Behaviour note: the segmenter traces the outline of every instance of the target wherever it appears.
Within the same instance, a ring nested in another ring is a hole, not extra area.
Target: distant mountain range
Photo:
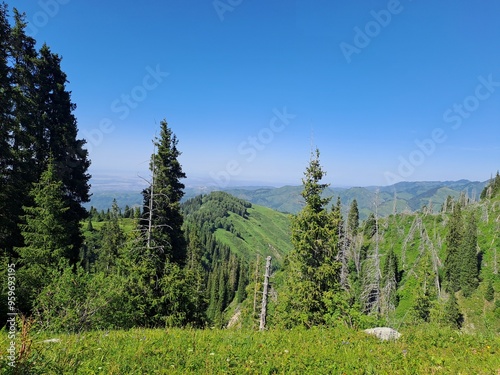
[[[357,200],[361,220],[365,219],[370,213],[376,210],[380,216],[387,216],[395,212],[413,212],[425,206],[431,207],[434,212],[439,211],[447,196],[457,197],[464,193],[472,200],[478,200],[480,194],[487,182],[461,180],[457,181],[401,182],[388,186],[379,186],[340,188],[328,188],[324,191],[326,196],[331,196],[334,204],[339,196],[345,213],[347,212],[353,200]],[[297,213],[303,207],[302,186],[264,187],[249,186],[245,187],[231,187],[222,189],[214,186],[186,187],[184,201],[200,194],[207,194],[213,191],[222,190],[252,203],[271,208],[277,211],[288,213]],[[105,186],[100,186],[100,181],[92,181],[93,187],[91,201],[86,207],[93,206],[99,210],[105,210],[111,207],[112,201],[116,199],[120,207],[130,206],[131,207],[142,205],[141,188],[133,188],[126,182],[114,181],[112,185],[108,179]]]

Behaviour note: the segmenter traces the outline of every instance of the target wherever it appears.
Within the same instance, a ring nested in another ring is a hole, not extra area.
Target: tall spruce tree
[[[43,288],[50,283],[53,278],[61,274],[70,262],[74,246],[69,228],[71,224],[66,221],[65,214],[70,208],[66,201],[64,187],[62,183],[58,178],[53,160],[49,158],[49,163],[39,182],[35,184],[30,194],[34,204],[29,207],[24,207],[25,214],[24,216],[25,224],[20,224],[21,232],[24,238],[25,246],[17,249],[21,259],[20,279],[21,283],[21,296],[24,302],[30,306],[21,306],[29,308]]]
[[[96,270],[108,274],[114,269],[117,264],[119,255],[125,240],[125,235],[119,224],[120,214],[118,205],[115,198],[112,204],[112,208],[110,212],[110,220],[104,223],[101,229],[101,245],[96,263]]]
[[[460,255],[460,286],[465,297],[469,296],[478,287],[479,281],[479,269],[477,253],[478,240],[477,235],[477,219],[475,214],[472,212],[467,216],[462,237],[462,241],[460,249],[461,254]]]
[[[7,191],[13,192],[7,208],[12,222],[6,226],[8,234],[5,242],[7,250],[12,253],[13,246],[22,247],[23,240],[18,229],[22,214],[21,208],[32,204],[31,198],[28,194],[33,184],[39,180],[41,175],[46,169],[50,153],[54,167],[54,171],[64,186],[65,199],[70,208],[64,215],[68,225],[67,230],[71,235],[74,246],[70,259],[73,264],[77,262],[79,250],[83,240],[79,225],[80,221],[86,217],[86,211],[81,205],[89,200],[89,177],[87,170],[90,164],[87,151],[83,149],[85,141],[77,138],[77,123],[72,113],[75,107],[66,88],[67,79],[60,66],[61,58],[53,53],[44,45],[38,53],[35,48],[35,40],[27,35],[25,17],[14,9],[14,24],[10,30],[10,35],[7,39],[9,56],[8,74],[10,87],[8,94],[11,101],[9,117],[8,139],[11,158],[8,167]]]
[[[358,204],[356,199],[354,199],[351,204],[348,216],[347,224],[348,232],[351,236],[352,237],[356,236],[358,231],[359,225],[359,213]]]
[[[12,162],[11,138],[12,136],[12,112],[13,108],[10,77],[10,69],[8,65],[8,61],[10,54],[10,26],[8,21],[7,8],[6,4],[0,4],[0,256],[6,249],[4,248],[9,236],[9,228],[13,228],[13,221],[8,209],[9,205],[10,169]]]
[[[464,319],[463,315],[460,310],[457,299],[454,293],[450,293],[449,298],[444,307],[444,320],[445,324],[450,326],[451,328],[460,329],[462,325]]]
[[[382,314],[387,316],[390,312],[394,311],[397,306],[398,302],[397,295],[397,290],[399,278],[398,260],[392,246],[386,256],[386,260],[383,268],[382,277],[383,278],[382,283]]]
[[[328,300],[340,290],[340,275],[341,265],[336,259],[339,248],[338,228],[340,224],[338,215],[333,211],[328,213],[327,206],[331,198],[323,198],[322,193],[328,185],[320,183],[325,174],[319,162],[320,153],[318,149],[311,159],[303,180],[303,187],[302,196],[305,200],[305,207],[292,220],[292,243],[294,247],[289,257],[289,265],[286,296],[281,308],[288,313],[284,318],[286,326],[303,325],[308,327],[319,324],[324,324],[327,311]]]
[[[180,210],[180,200],[184,194],[183,190],[184,186],[180,181],[185,175],[178,160],[180,153],[177,148],[178,140],[164,119],[161,123],[160,136],[154,140],[155,152],[151,158],[150,168],[152,177],[150,187],[143,191],[144,204],[142,217],[139,224],[141,230],[143,234],[142,243],[142,248],[137,260],[140,272],[141,284],[147,288],[144,294],[145,314],[147,321],[147,325],[154,326],[165,324],[178,326],[189,322],[191,316],[189,310],[191,306],[186,276],[182,269],[186,264],[187,248],[183,230],[183,217]]]
[[[446,289],[450,292],[455,292],[459,290],[461,286],[461,278],[462,260],[460,259],[462,252],[462,229],[463,223],[461,205],[457,203],[453,206],[453,211],[450,219],[448,223],[448,233],[446,237],[446,245],[447,249],[444,267],[446,285]]]
[[[184,194],[184,185],[180,180],[186,177],[178,160],[181,153],[177,148],[178,140],[164,119],[160,124],[160,136],[154,142],[156,151],[151,158],[150,168],[152,176],[151,186],[143,191],[143,211],[141,226],[144,231],[150,230],[150,247],[155,251],[160,264],[168,260],[180,265],[185,265],[187,255],[186,244],[182,228],[183,218],[180,209],[180,201]]]

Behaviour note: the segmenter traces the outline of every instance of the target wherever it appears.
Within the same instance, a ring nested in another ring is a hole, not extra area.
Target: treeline
[[[116,205],[116,213],[118,217],[123,218],[137,219],[141,217],[141,208],[137,206],[133,207],[126,205],[123,210],[119,207],[115,198],[112,203],[112,207]],[[113,216],[113,212],[111,207],[106,210],[102,210],[98,211],[95,207],[91,206],[89,210],[89,220],[99,222],[110,220]]]

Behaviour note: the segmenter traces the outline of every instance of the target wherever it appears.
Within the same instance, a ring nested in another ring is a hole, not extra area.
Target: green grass
[[[383,342],[362,332],[342,328],[259,332],[250,331],[169,329],[165,330],[134,329],[129,331],[91,332],[78,335],[33,335],[31,353],[24,363],[30,368],[23,373],[38,374],[295,374],[495,374],[500,370],[500,337],[489,337],[461,334],[451,330],[434,327],[422,326],[402,331],[402,337],[397,341]],[[4,360],[7,337],[4,331],[0,338],[2,374],[9,374]],[[50,337],[62,340],[55,343],[44,343],[43,340]]]
[[[239,236],[223,229],[217,229],[214,236],[222,243],[229,246],[235,252],[246,259],[254,261],[255,254],[271,255],[279,264],[283,259],[284,255],[291,251],[292,247],[290,240],[291,235],[290,230],[290,219],[288,215],[273,210],[262,206],[255,205],[247,209],[249,215],[247,219],[230,212],[229,221],[234,225],[235,231],[241,235]]]

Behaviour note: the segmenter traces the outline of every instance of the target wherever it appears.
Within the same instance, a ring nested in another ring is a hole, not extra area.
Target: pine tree
[[[289,292],[286,299],[283,303],[283,310],[289,312],[293,309],[294,313],[285,318],[288,326],[298,325],[310,326],[324,323],[324,318],[327,311],[327,305],[332,306],[325,300],[334,297],[336,292],[340,292],[340,274],[341,264],[335,259],[339,250],[338,225],[338,215],[327,211],[326,207],[331,198],[322,198],[322,193],[328,185],[320,183],[325,174],[320,164],[319,157],[319,150],[316,150],[316,154],[311,160],[303,178],[303,187],[302,195],[305,200],[305,207],[292,220],[292,243],[294,248],[289,257],[289,265],[287,285]]]
[[[383,279],[382,282],[382,314],[386,315],[394,310],[397,306],[398,301],[397,298],[397,291],[399,279],[398,261],[396,256],[392,247],[387,254],[382,274]]]
[[[460,311],[459,307],[458,302],[454,293],[450,293],[450,296],[444,308],[444,322],[448,325],[453,328],[460,329],[462,325],[463,321],[463,316]]]
[[[477,219],[473,212],[467,216],[465,228],[462,238],[460,259],[461,263],[460,274],[460,286],[465,297],[469,296],[478,287],[479,269],[477,254]]]
[[[112,208],[110,212],[110,220],[105,223],[101,229],[101,243],[96,264],[96,270],[108,274],[113,270],[117,263],[120,252],[125,241],[125,235],[119,224],[120,211],[115,198],[114,198],[112,205]]]
[[[89,190],[87,170],[90,164],[87,151],[83,149],[84,141],[77,139],[77,131],[76,120],[72,113],[76,107],[71,101],[70,94],[65,87],[67,79],[60,67],[61,58],[51,52],[45,44],[37,53],[34,39],[26,35],[26,23],[23,15],[14,9],[14,24],[10,31],[9,44],[9,54],[11,63],[9,67],[10,91],[7,91],[11,102],[6,108],[11,109],[9,126],[10,159],[8,188],[14,193],[7,209],[11,218],[11,223],[7,226],[8,234],[5,244],[10,252],[14,246],[22,246],[23,240],[18,229],[22,214],[21,207],[31,205],[29,193],[33,183],[39,180],[41,175],[46,169],[50,154],[55,167],[54,172],[62,183],[66,193],[64,197],[70,209],[65,212],[65,218],[68,223],[67,230],[71,236],[74,247],[69,259],[74,265],[78,260],[80,247],[83,241],[79,225],[81,220],[85,218],[87,213],[81,204],[89,201]]]
[[[9,198],[2,208],[6,214],[3,228],[5,232],[3,243],[8,253],[12,256],[18,256],[12,249],[23,245],[23,239],[20,233],[19,224],[21,222],[22,206],[31,205],[29,193],[33,184],[39,180],[41,173],[35,173],[31,165],[33,156],[30,150],[36,122],[33,115],[36,111],[34,104],[35,88],[35,61],[37,54],[35,48],[35,40],[27,36],[24,31],[26,24],[22,15],[14,9],[14,24],[10,30],[10,35],[6,35],[2,42],[7,43],[8,57],[11,62],[8,67],[4,79],[8,79],[9,89],[4,88],[6,96],[2,95],[6,105],[1,111],[7,110],[8,120],[2,126],[8,134],[2,134],[9,143],[9,147],[3,149],[8,155],[4,162],[8,171],[6,185],[4,191]],[[3,19],[2,24],[9,21]],[[7,8],[4,8],[4,17]]]
[[[181,154],[177,148],[178,140],[164,119],[160,124],[160,137],[155,139],[154,144],[157,151],[151,158],[150,168],[153,180],[151,187],[143,191],[144,200],[141,227],[145,232],[151,227],[150,240],[150,245],[158,258],[160,272],[163,263],[168,260],[180,265],[186,264],[186,243],[182,229],[183,219],[180,209],[180,201],[184,194],[184,185],[180,180],[186,177],[178,160]],[[150,216],[150,207],[153,208]],[[151,215],[151,222],[148,221]]]
[[[461,285],[461,278],[462,260],[460,259],[462,244],[462,213],[460,204],[455,204],[448,226],[448,232],[446,239],[447,252],[444,266],[445,278],[447,282],[447,290],[450,292],[455,292],[459,290]]]
[[[186,275],[183,269],[187,260],[187,249],[183,228],[183,219],[180,209],[180,200],[184,194],[183,190],[184,186],[180,181],[185,175],[178,160],[180,153],[177,148],[177,139],[165,121],[162,120],[160,136],[154,140],[155,152],[151,158],[150,168],[152,176],[151,186],[143,191],[144,204],[142,217],[139,226],[143,234],[141,248],[134,261],[140,265],[137,270],[141,273],[133,277],[142,279],[140,284],[145,286],[146,290],[144,294],[145,314],[148,320],[148,325],[157,326],[166,324],[171,325],[182,325],[190,321],[190,292]]]
[[[429,322],[430,320],[431,304],[429,294],[427,290],[423,291],[419,291],[415,299],[414,303],[412,307],[411,313],[415,322],[419,323],[420,322]]]
[[[6,4],[0,4],[0,125],[0,225],[0,251],[4,250],[9,237],[10,229],[14,227],[14,222],[8,208],[11,194],[10,177],[9,169],[12,164],[12,151],[11,147],[12,127],[13,125],[11,120],[13,108],[10,78],[9,77],[10,71],[8,64],[10,45],[10,26],[8,20],[7,8]]]
[[[348,224],[347,229],[348,227],[348,233],[352,236],[350,237],[355,237],[357,234],[359,226],[359,213],[357,201],[358,200],[354,199],[351,204],[350,209],[348,215]]]
[[[492,281],[490,280],[489,280],[485,294],[484,298],[489,302],[491,302],[493,301],[495,296],[495,292]]]
[[[22,266],[20,279],[23,283],[24,301],[31,304],[43,287],[49,284],[52,278],[61,273],[71,260],[74,244],[73,246],[70,230],[68,230],[69,224],[66,220],[65,214],[69,209],[65,196],[64,185],[57,178],[54,162],[50,159],[47,169],[42,175],[40,181],[34,185],[30,195],[33,200],[33,206],[23,208],[26,213],[24,217],[26,224],[20,224],[21,232],[24,238],[25,246],[17,249],[20,256]]]

